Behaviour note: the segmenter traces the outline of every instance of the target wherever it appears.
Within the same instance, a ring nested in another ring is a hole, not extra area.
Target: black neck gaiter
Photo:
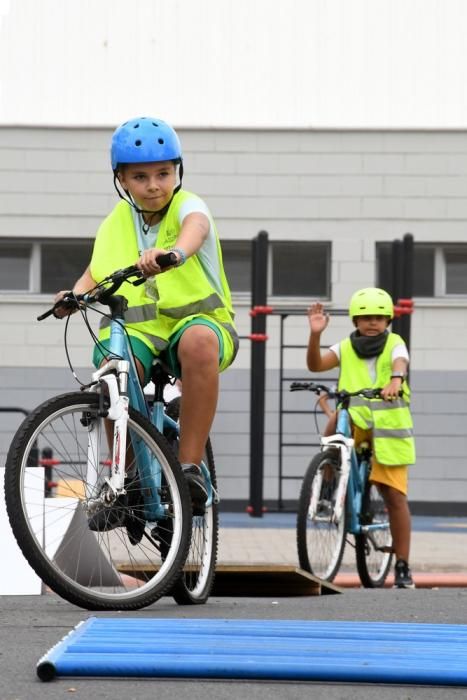
[[[350,338],[353,349],[360,358],[371,358],[380,355],[383,351],[389,335],[387,331],[375,336],[362,336],[358,330],[351,333]]]

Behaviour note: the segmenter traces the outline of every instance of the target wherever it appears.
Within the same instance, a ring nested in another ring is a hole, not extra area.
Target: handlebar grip
[[[37,317],[37,321],[41,321],[49,317],[49,316],[54,314],[54,311],[55,307],[53,307]]]
[[[78,305],[76,299],[65,296],[54,304],[54,306],[36,318],[39,322],[47,318],[51,315],[53,315],[58,318],[55,313],[56,309],[61,307],[71,309],[77,309]],[[74,294],[71,291],[66,294]]]
[[[157,257],[157,262],[161,269],[163,269],[177,264],[177,256],[172,252],[168,252],[170,253],[163,254]]]
[[[176,265],[178,261],[176,256],[173,252],[169,252],[169,253],[158,256],[156,260],[158,264],[162,270],[169,267]],[[146,279],[144,276],[131,283],[134,286],[139,286],[145,283]]]

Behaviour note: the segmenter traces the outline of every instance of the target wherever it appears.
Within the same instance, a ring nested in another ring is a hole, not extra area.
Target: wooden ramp
[[[324,581],[301,569],[292,565],[264,563],[252,564],[219,563],[216,568],[216,573],[213,590],[211,596],[241,597],[277,597],[310,596],[339,593],[343,593],[344,589],[332,583]],[[121,563],[117,570],[122,574],[137,575],[143,581],[153,574],[156,569],[153,565],[130,566]]]
[[[265,596],[270,597],[313,596],[327,594],[342,593],[343,589],[331,583],[321,580],[307,572],[293,565],[273,564],[225,564],[219,563],[216,568],[216,574],[212,596],[233,596],[257,597]]]

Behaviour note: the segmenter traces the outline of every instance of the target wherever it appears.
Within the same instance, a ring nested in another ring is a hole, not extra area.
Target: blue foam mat
[[[444,685],[467,686],[467,625],[445,625],[441,624],[271,620],[243,620],[103,618],[92,617],[80,624],[40,659],[37,665],[37,675],[43,681],[51,680],[57,676],[92,676],[206,678],[224,678]]]

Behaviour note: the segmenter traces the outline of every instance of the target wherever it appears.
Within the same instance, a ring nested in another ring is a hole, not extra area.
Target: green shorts
[[[183,333],[189,326],[198,325],[206,325],[214,330],[219,340],[219,366],[223,364],[225,351],[224,329],[214,322],[201,317],[202,318],[194,318],[189,321],[171,336],[168,347],[160,354],[160,358],[168,368],[170,373],[177,378],[181,378],[181,368],[177,358],[178,343]],[[145,383],[150,382],[152,364],[156,356],[146,343],[131,334],[131,329],[128,329],[131,347],[134,354],[144,368],[145,374]],[[95,346],[92,360],[95,367],[98,368],[109,353],[110,339],[101,340],[99,346]]]

